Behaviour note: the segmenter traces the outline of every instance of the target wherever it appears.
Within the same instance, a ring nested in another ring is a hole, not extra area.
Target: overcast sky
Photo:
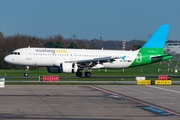
[[[174,40],[180,40],[180,0],[0,0],[0,30],[5,36],[18,34],[16,33],[22,34],[40,37],[47,37],[60,34],[65,38],[70,38],[75,33],[78,39],[87,39],[91,40],[95,38],[99,39],[101,35],[103,40],[121,40],[123,37],[127,40],[137,39],[141,39],[146,40],[149,34],[154,33],[157,28],[162,24],[170,24],[169,39]]]

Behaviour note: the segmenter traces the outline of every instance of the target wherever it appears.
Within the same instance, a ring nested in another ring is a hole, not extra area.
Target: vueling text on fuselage
[[[55,54],[55,53],[59,54],[64,53],[68,53],[68,51],[67,50],[55,49],[57,50],[47,49],[35,49],[36,52],[41,53],[50,53]]]

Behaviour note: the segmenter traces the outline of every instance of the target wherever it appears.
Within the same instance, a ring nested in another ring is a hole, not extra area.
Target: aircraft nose
[[[9,63],[10,62],[10,58],[11,57],[7,56],[4,58],[4,62]]]

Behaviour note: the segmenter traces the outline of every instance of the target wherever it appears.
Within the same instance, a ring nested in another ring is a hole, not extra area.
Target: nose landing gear
[[[28,77],[28,74],[29,66],[26,66],[25,72],[24,75],[26,77]]]

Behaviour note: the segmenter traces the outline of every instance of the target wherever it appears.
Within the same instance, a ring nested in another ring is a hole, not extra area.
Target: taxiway
[[[6,120],[7,119],[34,119],[45,119],[50,120],[48,119],[86,120],[137,120],[165,120],[167,119],[176,120],[180,119],[179,115],[180,107],[180,86],[153,86],[121,85],[101,85],[97,86],[79,85],[6,85],[5,88],[0,88],[0,119]]]

